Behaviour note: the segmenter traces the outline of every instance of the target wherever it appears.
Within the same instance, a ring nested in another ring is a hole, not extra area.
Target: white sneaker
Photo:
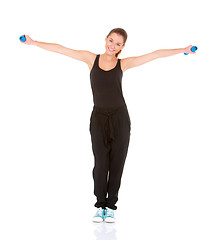
[[[104,209],[100,207],[99,209],[98,207],[98,209],[94,217],[93,216],[93,221],[96,222],[103,222],[104,218],[105,210]]]
[[[114,211],[114,210],[107,207],[106,206],[105,213],[105,222],[110,223],[114,223],[115,222]]]

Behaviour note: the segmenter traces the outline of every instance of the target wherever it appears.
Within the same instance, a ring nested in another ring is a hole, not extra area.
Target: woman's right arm
[[[33,45],[41,48],[46,50],[62,54],[75,59],[78,60],[82,61],[88,64],[88,65],[91,70],[91,67],[96,55],[88,51],[82,50],[76,50],[65,47],[59,44],[54,43],[50,43],[35,41],[31,39],[28,35],[25,35],[26,39],[26,41],[22,43],[29,45]]]

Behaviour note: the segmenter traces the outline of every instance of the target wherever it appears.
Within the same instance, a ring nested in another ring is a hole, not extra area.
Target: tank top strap
[[[97,54],[95,62],[96,67],[99,69],[99,58],[100,54]]]
[[[118,59],[118,61],[117,65],[118,69],[122,72],[121,63],[121,59]]]
[[[117,66],[120,67],[120,59],[118,58]]]
[[[96,63],[100,62],[99,61],[99,58],[100,54],[97,54],[96,59]]]
[[[98,66],[99,54],[97,54],[94,61],[91,71],[95,68],[98,68]]]

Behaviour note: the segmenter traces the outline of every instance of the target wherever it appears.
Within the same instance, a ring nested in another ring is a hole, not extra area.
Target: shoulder
[[[100,54],[96,54],[89,51],[85,51],[84,55],[85,55],[84,59],[85,57],[85,62],[86,62],[88,66],[90,71],[91,71],[92,68],[96,59],[96,57]]]
[[[94,61],[97,55],[98,54],[93,53],[89,51],[82,51],[82,53],[86,63],[90,63]]]
[[[83,50],[81,50],[82,58],[83,62],[85,62],[88,66],[91,71],[92,68],[94,63],[97,56],[98,55],[89,51]]]

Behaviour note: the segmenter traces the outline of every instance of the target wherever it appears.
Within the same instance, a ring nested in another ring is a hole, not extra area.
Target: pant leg
[[[110,149],[109,145],[106,145],[104,139],[106,135],[105,127],[106,117],[105,115],[101,114],[99,114],[93,109],[90,121],[90,129],[92,145],[92,148],[94,156],[93,181],[94,179],[94,193],[97,198],[97,202],[95,203],[95,207],[100,207],[105,208],[106,204],[107,190],[107,179],[109,167],[109,153]]]
[[[118,200],[118,194],[121,183],[121,179],[125,162],[128,150],[129,143],[130,139],[130,135],[131,125],[130,119],[127,108],[122,108],[113,118],[113,122],[115,130],[118,133],[115,138],[111,143],[111,146],[109,158],[110,162],[109,167],[108,192],[108,197],[106,202],[106,206],[112,209],[118,209],[115,205]]]

